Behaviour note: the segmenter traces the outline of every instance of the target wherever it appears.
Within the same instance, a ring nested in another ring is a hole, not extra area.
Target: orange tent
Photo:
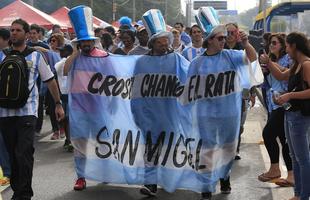
[[[34,23],[39,25],[48,29],[51,29],[54,24],[59,24],[62,28],[66,29],[67,28],[66,24],[64,24],[45,13],[25,3],[20,0],[16,0],[16,1],[8,5],[0,10],[0,27],[10,27],[12,22],[16,19],[21,18],[28,22],[29,24],[33,24]]]
[[[67,27],[69,27],[69,32],[73,32],[73,28],[72,28],[70,20],[68,16],[68,13],[70,9],[64,6],[65,7],[62,7],[52,13],[51,12],[51,16],[59,21],[64,24],[66,24]],[[93,27],[96,28],[101,26],[105,27],[106,26],[111,26],[111,25],[98,18],[94,16],[93,19]]]

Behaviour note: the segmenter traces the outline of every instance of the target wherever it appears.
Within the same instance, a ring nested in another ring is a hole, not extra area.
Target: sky
[[[238,14],[239,13],[243,12],[251,8],[255,7],[258,1],[259,0],[227,0],[228,4],[228,9],[231,10],[238,10]],[[185,10],[185,2],[188,0],[181,0],[182,4],[182,8],[184,12]],[[273,4],[277,2],[279,0],[272,0]],[[195,0],[191,0],[193,1]]]
[[[231,10],[238,10],[238,13],[240,13],[248,9],[255,7],[256,5],[257,0],[227,0],[228,4],[228,9]],[[185,7],[186,3],[184,3],[188,0],[181,0],[182,4],[182,8],[184,12],[185,11]],[[193,1],[195,0],[191,0]]]

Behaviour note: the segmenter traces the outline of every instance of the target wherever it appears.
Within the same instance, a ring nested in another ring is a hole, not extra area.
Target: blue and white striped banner
[[[77,173],[81,176],[101,182],[132,184],[158,184],[171,193],[178,188],[184,188],[199,192],[215,190],[216,181],[228,175],[235,153],[239,130],[241,106],[241,95],[242,79],[248,79],[247,70],[243,73],[238,69],[216,69],[199,72],[198,66],[189,68],[189,62],[178,54],[172,53],[164,56],[121,56],[113,55],[103,58],[78,57],[73,70],[70,75],[71,82],[69,103],[70,109],[70,125],[72,141],[76,150],[75,160],[77,165]],[[206,65],[201,61],[201,66]]]

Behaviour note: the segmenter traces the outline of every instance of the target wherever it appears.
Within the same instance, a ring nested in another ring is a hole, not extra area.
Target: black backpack
[[[28,87],[29,71],[27,62],[24,58],[36,50],[34,48],[26,47],[26,49],[22,52],[10,49],[3,50],[3,52],[6,56],[4,60],[0,63],[0,107],[5,108],[13,109],[20,108],[24,107],[27,102],[29,96],[34,86],[33,86],[30,91]]]

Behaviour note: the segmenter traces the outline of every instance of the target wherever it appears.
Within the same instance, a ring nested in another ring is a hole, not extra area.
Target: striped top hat
[[[94,36],[93,25],[93,18],[92,9],[89,7],[82,5],[81,5],[71,9],[68,13],[70,20],[76,34],[77,38],[72,41],[73,42],[81,41],[86,40],[98,40],[100,39]]]
[[[160,10],[156,9],[151,9],[143,14],[142,19],[144,25],[148,33],[149,37],[149,43],[151,43],[155,40],[154,39],[161,37],[168,37],[169,41],[170,45],[171,43],[172,45],[173,37],[172,33],[167,31],[166,28],[166,24],[163,16]]]
[[[223,32],[226,34],[226,30],[225,25],[221,25],[219,21],[219,18],[216,11],[213,7],[200,7],[198,11],[198,15],[195,16],[195,19],[197,23],[201,28],[203,30],[205,37],[205,39],[207,39],[214,35],[218,33]]]

